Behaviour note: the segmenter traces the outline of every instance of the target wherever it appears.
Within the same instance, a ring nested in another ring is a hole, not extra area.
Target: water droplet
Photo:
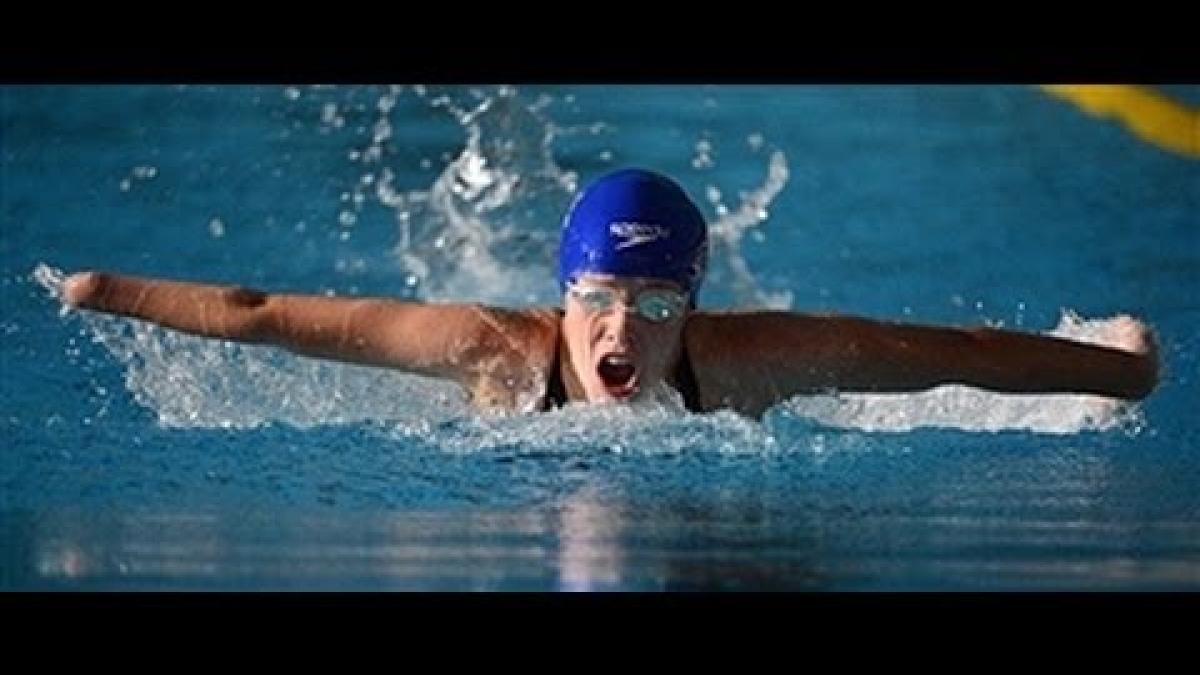
[[[323,105],[322,109],[321,118],[322,123],[327,124],[332,124],[337,117],[337,107],[335,103],[330,102]]]
[[[692,161],[692,166],[697,169],[710,168],[715,165],[711,155],[713,148],[712,143],[706,139],[701,139],[696,143],[695,148],[696,155]]]

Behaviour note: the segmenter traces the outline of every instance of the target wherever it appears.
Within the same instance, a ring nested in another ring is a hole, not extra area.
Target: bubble
[[[209,221],[208,227],[210,235],[214,238],[222,238],[225,234],[225,226],[221,219],[217,218],[214,218]]]
[[[715,164],[712,158],[713,147],[711,142],[706,139],[702,139],[696,143],[695,148],[696,155],[693,157],[692,164],[693,168],[700,169],[712,168]]]
[[[336,128],[341,128],[344,124],[344,118],[339,115],[337,104],[330,102],[322,105],[321,120],[322,124]]]
[[[720,205],[722,196],[720,190],[714,185],[707,186],[705,194],[709,202],[715,205]]]

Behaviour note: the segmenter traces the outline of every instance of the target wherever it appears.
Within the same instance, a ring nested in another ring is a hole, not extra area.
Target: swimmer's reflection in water
[[[753,418],[792,396],[825,392],[913,392],[952,382],[1007,393],[1086,393],[1125,399],[1143,399],[1158,381],[1158,356],[1154,339],[1146,324],[1124,315],[1110,325],[1110,348],[1051,337],[998,329],[921,326],[841,316],[772,311],[705,311],[696,308],[696,295],[705,273],[708,248],[707,226],[698,209],[674,181],[651,171],[628,169],[602,176],[578,195],[563,224],[558,277],[564,300],[561,308],[510,309],[472,304],[444,304],[267,293],[245,289],[90,272],[75,273],[64,282],[63,297],[72,306],[138,318],[198,336],[280,346],[301,355],[390,368],[455,381],[479,409],[526,412],[545,410],[571,402],[616,403],[645,400],[666,387],[676,391],[690,411],[730,409]]]

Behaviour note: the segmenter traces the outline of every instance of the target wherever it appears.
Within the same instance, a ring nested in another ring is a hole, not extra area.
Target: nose
[[[632,332],[633,315],[629,307],[619,303],[606,318],[605,327],[605,336],[607,341],[623,345],[629,344]]]

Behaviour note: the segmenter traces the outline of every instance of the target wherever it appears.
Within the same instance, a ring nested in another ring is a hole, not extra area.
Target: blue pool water
[[[1035,87],[9,87],[0,87],[0,589],[539,590],[806,589],[821,590],[1200,589],[1200,438],[1196,431],[1200,248],[1200,163]],[[610,168],[645,165],[677,176],[714,223],[714,265],[700,302],[706,307],[765,306],[944,324],[988,324],[1104,342],[1108,319],[1125,312],[1147,320],[1160,336],[1165,380],[1140,407],[1076,396],[1014,397],[951,387],[911,396],[827,396],[791,401],[755,423],[726,413],[693,417],[659,409],[579,408],[532,416],[479,418],[443,383],[183,336],[135,322],[59,310],[54,280],[84,267],[302,292],[432,299],[470,298],[511,305],[556,302],[552,265],[558,218],[578,186]],[[1192,115],[1200,114],[1200,86],[1159,88]]]

